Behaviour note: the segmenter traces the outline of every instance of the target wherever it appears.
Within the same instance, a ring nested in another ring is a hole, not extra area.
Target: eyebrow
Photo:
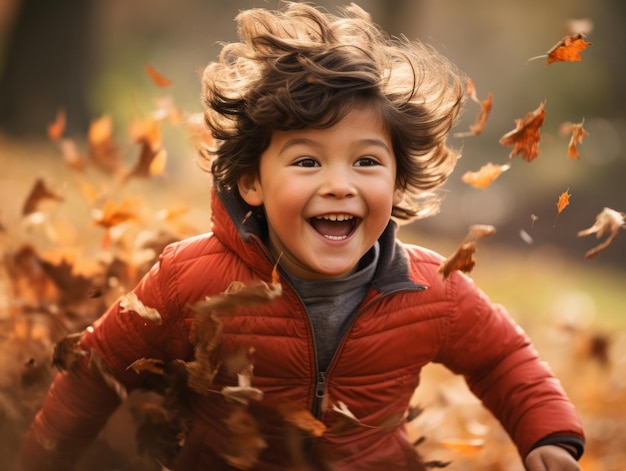
[[[286,141],[281,147],[279,151],[281,153],[287,149],[293,146],[300,145],[309,145],[313,147],[320,147],[321,145],[318,141],[306,138],[294,138]],[[380,147],[387,151],[389,153],[391,153],[391,150],[388,146],[383,140],[375,138],[365,138],[357,141],[358,144],[373,145]]]

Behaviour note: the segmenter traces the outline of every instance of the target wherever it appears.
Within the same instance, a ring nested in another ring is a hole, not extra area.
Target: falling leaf
[[[470,131],[463,133],[455,133],[453,137],[464,137],[474,135],[478,135],[482,133],[485,127],[492,108],[493,100],[493,96],[490,92],[484,101],[480,101],[477,97],[476,90],[473,81],[468,78],[468,95],[472,100],[481,105],[481,111],[477,117],[474,124],[470,126]]]
[[[568,62],[579,61],[583,60],[580,52],[584,51],[591,43],[584,40],[584,35],[580,33],[572,35],[568,35],[564,37],[552,48],[547,52],[547,56],[546,64],[550,64],[554,62],[564,61]]]
[[[593,225],[587,229],[578,232],[578,237],[586,236],[595,233],[597,238],[600,238],[607,234],[609,235],[606,240],[586,253],[585,256],[587,259],[595,257],[600,252],[610,246],[619,233],[619,229],[625,227],[625,220],[626,214],[606,207],[596,216],[596,219]]]
[[[158,325],[162,324],[162,318],[158,310],[146,306],[142,303],[134,292],[130,292],[123,296],[119,302],[120,310],[123,313],[134,312],[143,318],[153,323]]]
[[[164,364],[162,360],[142,358],[135,361],[125,369],[134,371],[137,373],[145,372],[149,372],[160,375],[164,375]]]
[[[559,215],[570,203],[569,199],[572,195],[569,193],[569,189],[568,189],[560,195],[558,200],[556,204],[557,206],[557,214],[555,218],[554,225],[555,227]]]
[[[463,455],[472,455],[477,453],[481,451],[485,448],[485,439],[474,438],[472,439],[456,439],[442,440],[437,443],[446,448],[454,451],[455,453]]]
[[[121,163],[121,157],[113,137],[113,123],[110,115],[103,115],[103,116],[91,122],[88,132],[89,155],[96,166],[105,171],[112,174],[116,174],[120,172],[122,168]]]
[[[476,242],[485,237],[495,234],[496,230],[493,226],[487,225],[472,225],[469,229],[468,233],[462,242],[453,254],[441,263],[438,269],[438,273],[442,275],[444,280],[448,278],[453,271],[458,270],[466,273],[471,272],[475,265],[475,261],[473,257],[476,249]]]
[[[332,409],[338,416],[338,419],[333,423],[332,432],[338,434],[345,433],[356,428],[361,426],[361,422],[354,415],[349,409],[346,404],[339,400],[336,404],[333,404]]]
[[[89,352],[84,350],[79,347],[79,343],[82,336],[82,332],[68,335],[55,344],[52,359],[52,365],[63,371],[71,371],[74,366],[83,358],[89,355]]]
[[[84,160],[79,151],[75,141],[72,139],[64,138],[59,140],[59,147],[64,160],[67,165],[72,169],[81,171],[85,169],[85,164]]]
[[[318,437],[322,436],[326,430],[326,425],[315,418],[310,411],[297,407],[290,403],[282,403],[276,406],[276,408],[286,422],[309,435],[309,436]]]
[[[43,179],[39,178],[35,182],[22,208],[22,215],[25,216],[37,211],[40,202],[46,199],[58,201],[63,201],[63,197],[58,193],[49,189]]]
[[[476,188],[486,188],[499,176],[510,168],[510,165],[499,165],[488,163],[479,169],[479,171],[475,172],[467,171],[462,177],[462,181]]]
[[[584,123],[584,119],[581,123],[575,123],[567,122],[562,124],[560,128],[560,134],[571,134],[571,135],[568,147],[568,159],[580,159],[580,156],[577,147],[578,144],[582,143],[585,136],[589,135],[587,131],[583,128]]]
[[[137,205],[135,199],[129,198],[119,203],[109,200],[106,201],[101,210],[95,209],[92,212],[93,219],[96,224],[106,228],[110,228],[131,220],[137,219],[137,215],[134,209]]]
[[[61,109],[57,113],[55,121],[48,125],[47,131],[48,137],[51,141],[58,141],[62,136],[65,131],[66,123],[66,116],[65,111]]]
[[[530,245],[534,242],[532,236],[526,231],[522,229],[520,231],[520,238],[526,243]]]
[[[558,200],[556,204],[557,204],[557,209],[559,214],[560,213],[570,204],[569,199],[571,196],[571,194],[569,194],[569,189],[568,189],[560,195]]]
[[[145,68],[146,72],[152,79],[157,86],[162,87],[169,87],[173,82],[165,77],[155,69],[152,65],[148,64]]]
[[[583,60],[580,53],[592,44],[584,40],[585,35],[581,32],[580,32],[565,36],[545,54],[540,55],[529,58],[527,62],[542,58],[546,58],[546,66],[554,62],[574,62]]]
[[[246,470],[253,469],[258,462],[260,452],[268,446],[261,433],[259,425],[256,420],[250,413],[245,406],[233,407],[231,414],[225,420],[226,430],[226,442],[222,448],[218,451],[224,460],[231,466],[240,470]]]
[[[509,156],[511,158],[520,154],[523,159],[529,162],[540,156],[539,143],[541,139],[540,134],[540,128],[543,124],[545,116],[545,101],[543,101],[536,110],[530,112],[522,119],[515,119],[516,128],[502,136],[499,142],[501,145],[514,147]]]

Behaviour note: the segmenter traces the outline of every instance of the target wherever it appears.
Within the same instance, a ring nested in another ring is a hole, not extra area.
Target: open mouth
[[[327,215],[310,218],[309,222],[316,231],[326,238],[331,240],[338,241],[348,238],[353,232],[358,225],[360,219],[354,216],[345,214],[330,214],[332,215]]]

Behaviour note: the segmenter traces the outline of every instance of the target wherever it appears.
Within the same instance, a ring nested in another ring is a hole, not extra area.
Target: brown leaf
[[[131,369],[137,373],[145,372],[149,372],[160,375],[164,375],[164,365],[163,361],[156,359],[152,359],[142,358],[135,361],[126,368]]]
[[[557,204],[557,209],[559,214],[560,213],[570,204],[569,199],[571,196],[571,194],[569,194],[569,189],[568,189],[560,195],[558,200],[556,204]]]
[[[80,348],[79,343],[82,336],[82,332],[68,335],[55,344],[52,359],[52,365],[62,371],[69,371],[83,358],[89,355],[89,352]]]
[[[336,434],[340,434],[348,432],[363,425],[349,409],[346,404],[339,400],[337,403],[333,404],[332,411],[337,415],[337,419],[332,426],[332,432]]]
[[[467,93],[470,99],[481,105],[481,111],[477,117],[474,124],[470,126],[469,132],[459,133],[455,133],[453,137],[464,137],[474,135],[478,135],[482,133],[485,127],[492,108],[493,100],[493,96],[490,92],[484,101],[481,101],[477,98],[476,89],[472,80],[468,77],[468,86]]]
[[[133,312],[137,314],[141,317],[155,324],[160,325],[162,324],[162,318],[158,310],[144,305],[134,292],[129,292],[121,298],[119,305],[121,313]]]
[[[564,62],[582,61],[583,60],[580,52],[584,51],[591,43],[584,40],[584,36],[581,32],[576,34],[564,36],[560,41],[547,52],[547,56],[546,65],[556,62],[566,61]]]
[[[250,413],[245,406],[232,407],[230,415],[226,418],[225,423],[227,429],[225,446],[218,451],[224,460],[233,467],[240,470],[245,470],[252,469],[258,463],[259,455],[263,449],[267,448],[267,444],[261,433],[260,428],[256,420]]]
[[[66,116],[65,111],[61,109],[58,111],[54,122],[48,125],[47,131],[48,137],[51,141],[58,141],[62,136],[65,131],[66,123]]]
[[[58,201],[63,201],[63,197],[58,193],[48,188],[43,179],[38,178],[31,190],[22,208],[22,215],[25,216],[37,211],[40,202],[46,199]]]
[[[315,418],[310,411],[297,407],[290,403],[280,403],[276,408],[286,422],[297,428],[299,430],[305,432],[308,436],[321,437],[326,430],[325,424]]]
[[[581,123],[570,123],[572,122],[563,123],[561,127],[561,132],[571,134],[570,140],[568,146],[568,159],[580,159],[580,156],[577,147],[578,144],[582,143],[585,136],[589,135],[587,131],[583,128],[584,123],[584,119]]]
[[[619,229],[626,227],[625,219],[626,214],[614,210],[606,207],[596,216],[594,224],[590,227],[577,233],[578,237],[585,236],[596,233],[596,238],[600,238],[607,234],[609,234],[606,240],[587,252],[585,255],[586,259],[592,258],[612,244],[619,232]]]
[[[166,150],[162,146],[162,140],[159,121],[155,119],[141,121],[137,120],[132,123],[130,132],[135,142],[139,143],[141,148],[139,160],[133,169],[126,175],[125,179],[132,177],[146,178],[164,173],[167,154]]]
[[[122,170],[121,157],[113,136],[113,124],[110,115],[103,115],[103,116],[91,122],[88,132],[89,155],[94,164],[102,170],[111,174],[119,174]]]
[[[498,165],[490,163],[490,162],[480,168],[479,171],[475,172],[467,171],[462,177],[462,181],[469,184],[474,187],[479,188],[486,188],[498,177],[505,171],[509,170],[510,165]]]
[[[152,65],[148,64],[145,68],[146,72],[152,79],[157,86],[162,87],[166,87],[171,85],[172,81],[168,79],[156,70]]]
[[[137,206],[137,201],[131,198],[127,198],[121,202],[117,203],[111,200],[106,200],[101,210],[93,210],[93,219],[96,224],[106,228],[110,228],[131,220],[137,219],[137,215],[135,209]]]
[[[444,280],[448,278],[453,271],[458,270],[466,273],[471,272],[475,265],[475,261],[473,257],[476,249],[476,242],[481,239],[487,236],[493,235],[496,231],[494,227],[489,225],[472,225],[469,229],[468,233],[463,241],[452,255],[442,262],[438,269],[438,273],[442,275]]]
[[[79,171],[83,171],[85,167],[85,162],[80,152],[79,151],[75,141],[72,139],[67,138],[63,138],[58,141],[59,147],[65,163],[71,168]]]
[[[509,155],[510,158],[520,154],[523,159],[529,162],[540,156],[539,143],[541,139],[540,134],[540,128],[543,124],[545,116],[545,101],[543,101],[536,110],[530,112],[522,119],[515,119],[516,128],[502,136],[499,142],[503,146],[515,146]]]

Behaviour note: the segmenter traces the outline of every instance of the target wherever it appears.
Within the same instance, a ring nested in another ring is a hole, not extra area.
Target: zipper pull
[[[315,398],[313,408],[313,415],[317,418],[319,418],[326,408],[325,406],[326,390],[326,372],[318,372],[317,377],[317,381],[315,391]]]

